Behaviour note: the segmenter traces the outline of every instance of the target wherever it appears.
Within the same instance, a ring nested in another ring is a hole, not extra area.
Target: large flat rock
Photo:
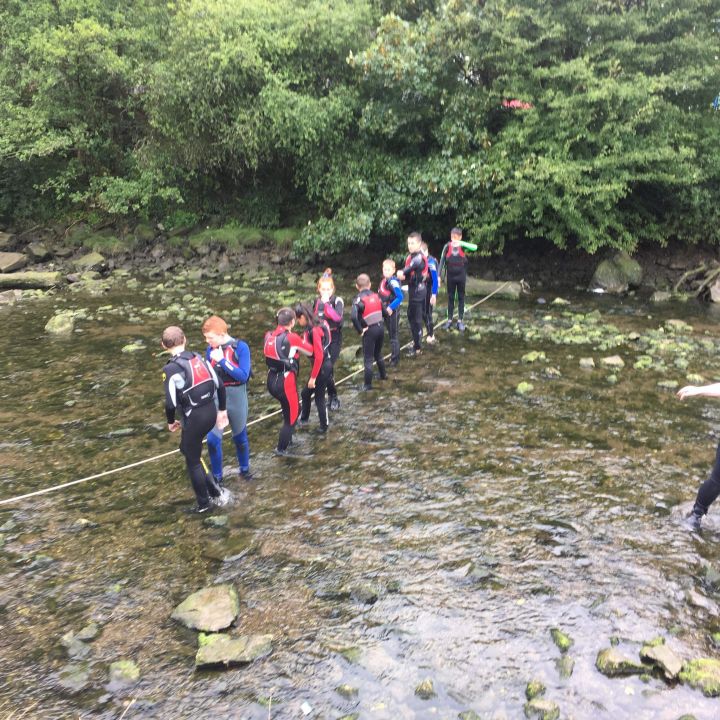
[[[204,638],[196,656],[195,664],[197,668],[219,666],[226,666],[242,664],[247,664],[270,653],[272,649],[272,635],[254,635],[233,637],[222,634],[216,634]]]
[[[182,623],[188,628],[200,630],[206,632],[216,632],[230,626],[239,614],[239,600],[237,592],[234,586],[230,584],[221,584],[203,588],[192,594],[176,607],[172,614],[172,618]]]
[[[25,254],[13,252],[0,252],[0,273],[10,273],[22,268],[27,264],[28,258]]]
[[[62,276],[60,272],[42,272],[29,271],[25,272],[18,272],[0,273],[0,289],[48,289],[59,285],[62,281]]]

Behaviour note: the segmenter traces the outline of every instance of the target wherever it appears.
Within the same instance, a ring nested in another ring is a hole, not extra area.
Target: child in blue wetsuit
[[[439,285],[438,260],[429,254],[429,249],[427,244],[424,240],[421,244],[421,249],[427,260],[431,283],[430,291],[426,295],[423,318],[427,332],[426,343],[431,344],[435,344],[433,313],[437,298]]]
[[[389,258],[383,261],[382,270],[383,278],[378,289],[378,294],[385,310],[384,320],[389,336],[391,351],[391,366],[396,367],[399,363],[400,352],[399,331],[399,308],[404,298],[404,294],[400,282],[395,275],[396,267],[395,261]]]
[[[244,342],[233,338],[228,334],[228,324],[218,316],[212,316],[203,323],[202,330],[207,343],[206,358],[225,387],[227,399],[227,410],[241,476],[248,480],[252,479],[250,468],[250,452],[247,431],[248,401],[246,385],[251,375],[251,362],[249,346]],[[207,439],[212,471],[215,480],[222,488],[223,472],[222,433],[215,428],[208,434]]]

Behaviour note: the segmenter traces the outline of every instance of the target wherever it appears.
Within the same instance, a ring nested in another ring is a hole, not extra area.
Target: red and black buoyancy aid
[[[337,312],[337,296],[333,294],[329,299],[327,303],[323,302],[320,297],[316,298],[313,308],[314,314],[327,322],[331,331],[336,331],[342,329],[343,325],[342,312]],[[340,316],[340,320],[336,321],[330,318],[325,314],[324,309],[325,305],[330,305]]]
[[[361,296],[364,308],[362,314],[362,319],[367,326],[371,326],[383,322],[383,307],[381,299],[377,293],[373,292],[369,292]]]
[[[185,386],[180,392],[180,405],[185,408],[202,406],[213,400],[215,393],[215,382],[211,372],[206,362],[199,354],[192,352],[189,357],[183,357],[183,353],[173,357],[169,364],[173,363],[179,366],[185,378]]]
[[[451,242],[446,249],[445,260],[449,274],[459,275],[465,270],[466,262],[466,254],[461,246],[454,247]]]
[[[210,359],[210,363],[218,376],[219,380],[226,386],[238,386],[243,384],[233,378],[227,373],[217,361]],[[234,339],[232,341],[220,346],[223,352],[224,359],[232,365],[237,366],[237,358],[236,351],[238,344],[238,340]]]
[[[393,300],[395,296],[395,292],[389,283],[387,278],[383,277],[378,288],[378,294],[383,304],[385,305],[389,304]],[[391,278],[395,276],[391,276],[390,280]]]
[[[273,370],[298,372],[299,368],[299,364],[298,360],[294,358],[294,351],[288,338],[289,332],[286,328],[279,326],[273,331],[268,331],[265,336],[263,351],[268,367]]]
[[[422,270],[418,274],[418,271],[414,269],[412,278],[406,278],[412,286],[417,287],[426,282],[429,276],[429,271],[428,258],[422,252],[418,251],[417,253],[413,253],[408,255],[405,261],[405,268],[409,265],[414,256],[419,255],[422,257],[424,265]]]

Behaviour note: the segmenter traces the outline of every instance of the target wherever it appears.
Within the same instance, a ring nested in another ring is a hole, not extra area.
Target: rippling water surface
[[[481,338],[438,332],[439,343],[418,359],[405,359],[373,393],[359,393],[357,378],[341,386],[342,405],[326,438],[301,429],[297,445],[303,459],[274,458],[278,418],[250,428],[256,482],[228,478],[234,498],[226,528],[214,528],[185,512],[193,497],[179,455],[0,510],[1,654],[0,716],[118,718],[135,699],[125,718],[337,718],[354,713],[370,719],[451,718],[470,708],[483,718],[522,718],[526,682],[538,677],[567,718],[675,719],[690,711],[700,720],[719,717],[718,701],[654,677],[607,679],[594,668],[596,654],[616,637],[630,653],[658,634],[683,658],[718,655],[710,634],[719,630],[718,596],[705,581],[706,566],[719,564],[720,510],[713,509],[701,536],[689,534],[680,522],[713,460],[720,406],[701,399],[681,404],[656,382],[701,372],[709,381],[720,376],[720,364],[712,352],[690,356],[688,370],[633,370],[639,352],[630,341],[610,350],[533,341],[495,329],[511,320],[538,326],[569,308],[490,300],[472,314],[472,328]],[[100,298],[66,294],[2,310],[0,478],[3,498],[81,477],[172,449],[177,438],[164,431],[157,338],[163,326],[180,316],[196,349],[202,347],[198,320],[208,309],[237,315],[232,329],[251,343],[256,374],[251,386],[251,416],[276,408],[265,392],[260,344],[281,286],[230,292],[220,285],[189,283],[177,290],[117,285]],[[237,584],[242,608],[234,633],[259,632],[275,636],[272,655],[245,668],[213,672],[193,671],[196,635],[169,620],[173,607],[192,591],[220,580]],[[569,311],[599,311],[623,333],[643,333],[679,316],[694,325],[692,338],[720,341],[716,318],[698,306],[649,307],[641,302],[575,297]],[[90,646],[91,687],[73,696],[57,686],[57,674],[69,660],[59,638],[95,619],[103,630]],[[56,305],[89,309],[72,339],[48,339],[42,328]],[[107,692],[107,667],[121,657],[135,660],[143,673],[138,685],[116,693]],[[578,358],[618,353],[626,360],[616,385],[607,383],[608,370],[581,371]],[[563,679],[550,629],[558,627],[572,636],[573,673]],[[378,602],[363,605],[340,591],[368,585],[378,591]],[[413,691],[426,678],[432,679],[437,697],[422,701]],[[530,350],[544,350],[548,363],[522,364],[519,359]],[[143,338],[147,350],[123,355],[120,348]],[[359,690],[348,701],[334,689],[345,683]],[[535,387],[525,398],[514,392],[523,379]],[[543,376],[546,364],[561,370],[558,379]],[[165,320],[152,312],[177,302]],[[345,329],[346,345],[355,342],[352,329]]]

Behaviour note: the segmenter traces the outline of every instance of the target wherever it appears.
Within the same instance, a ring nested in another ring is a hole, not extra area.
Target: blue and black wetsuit
[[[218,362],[210,357],[213,348],[209,346],[206,351],[206,359],[214,369],[227,394],[227,410],[240,471],[242,475],[248,475],[250,471],[250,453],[247,429],[248,406],[247,383],[252,374],[250,350],[245,341],[232,339],[220,346],[224,356]],[[223,468],[222,431],[214,427],[207,437],[208,447],[213,475],[217,482],[222,484]]]
[[[434,308],[430,301],[432,297],[437,297],[439,286],[439,281],[438,262],[436,258],[428,255],[427,260],[430,279],[430,291],[426,293],[423,318],[427,332],[428,337],[433,337],[434,333],[434,329],[433,312]]]
[[[217,417],[216,398],[220,411],[226,410],[226,395],[224,386],[219,380],[215,372],[199,354],[188,351],[183,351],[172,358],[164,367],[163,376],[165,395],[165,411],[168,424],[174,424],[178,410],[182,429],[180,450],[185,458],[189,477],[196,496],[198,508],[208,508],[210,496],[217,497],[221,491],[208,475],[201,458],[203,439],[215,425]]]
[[[404,299],[404,294],[399,280],[394,275],[389,278],[383,278],[378,289],[378,294],[386,311],[392,309],[392,314],[385,313],[384,318],[385,325],[388,331],[391,351],[391,364],[396,367],[399,362],[400,351],[399,332],[399,308]]]

